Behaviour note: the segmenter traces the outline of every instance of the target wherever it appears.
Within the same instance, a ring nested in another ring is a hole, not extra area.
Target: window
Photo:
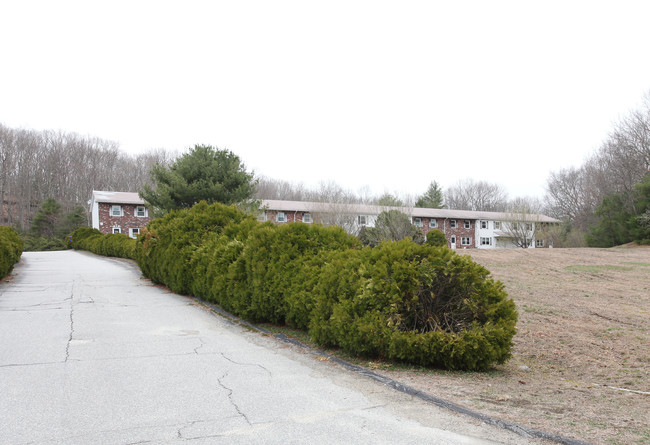
[[[261,213],[257,215],[257,219],[259,222],[263,222],[267,221],[267,216],[266,212],[261,212]]]
[[[450,239],[450,242],[452,246],[455,246],[456,244],[456,236],[454,235],[452,235]]]
[[[480,240],[480,245],[492,245],[492,239],[489,237],[481,237]]]
[[[464,228],[466,229],[470,229],[471,227],[471,221],[467,220],[465,220],[464,223]]]
[[[430,219],[429,222],[429,227],[432,228],[436,228],[438,227],[437,220],[435,219]]]
[[[450,228],[457,228],[457,221],[455,220],[450,220]]]
[[[112,233],[114,234],[118,234],[121,233],[121,228],[119,227],[113,227],[112,229]]]
[[[123,211],[122,206],[118,205],[112,205],[110,211],[110,215],[115,217],[119,217],[123,216]]]
[[[138,217],[147,217],[148,215],[147,208],[144,206],[137,206],[135,209],[135,216]]]
[[[278,212],[276,215],[276,222],[281,223],[287,222],[286,221],[286,216],[284,212]]]
[[[304,213],[303,216],[302,221],[305,223],[313,223],[313,219],[311,214],[309,213]]]
[[[367,225],[367,217],[364,215],[359,215],[358,217],[358,221],[359,225],[363,226]]]
[[[466,246],[471,245],[471,237],[462,237],[461,240],[461,245],[462,245]]]
[[[496,230],[500,230],[501,228],[501,222],[499,221],[495,221],[494,223],[494,227]]]
[[[532,223],[526,223],[525,225],[525,229],[528,231],[532,231]]]
[[[536,239],[535,245],[537,246],[535,247],[545,247],[545,240],[541,239]]]
[[[418,216],[417,218],[413,218],[413,224],[418,227],[422,227],[423,226],[421,217],[420,219]]]
[[[480,228],[483,229],[487,229],[488,227],[488,221],[480,221]]]
[[[128,230],[130,231],[129,236],[132,238],[137,238],[140,233],[140,228],[132,228]]]

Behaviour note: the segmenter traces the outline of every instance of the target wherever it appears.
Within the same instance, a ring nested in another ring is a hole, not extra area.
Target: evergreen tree
[[[596,211],[599,221],[596,225],[592,226],[586,238],[589,246],[596,247],[609,247],[634,241],[638,243],[650,243],[650,174],[647,174],[640,183],[636,184],[634,188],[632,203],[622,195],[616,194],[605,197]]]
[[[65,236],[71,233],[78,228],[86,225],[87,221],[85,211],[82,206],[77,206],[71,211],[63,215],[57,227],[56,232],[58,236]]]
[[[443,192],[439,185],[434,180],[429,186],[425,194],[419,197],[416,203],[416,207],[421,208],[444,208],[443,199]]]
[[[30,229],[30,234],[37,237],[53,238],[57,234],[57,230],[61,216],[61,204],[56,201],[55,199],[50,197],[45,200],[37,212],[32,222]]]
[[[151,178],[155,187],[147,185],[140,192],[140,196],[153,208],[155,213],[165,213],[171,210],[191,207],[200,201],[204,200],[209,204],[217,202],[229,205],[246,201],[253,197],[255,184],[252,173],[246,172],[245,167],[238,156],[228,150],[222,150],[209,146],[197,145],[179,158],[169,168],[158,164],[151,169]]]
[[[600,219],[597,225],[591,227],[590,231],[587,235],[587,242],[590,247],[610,247],[626,243],[632,241],[628,226],[631,216],[624,206],[624,200],[621,195],[615,194],[604,198],[601,204],[596,210],[596,214]]]

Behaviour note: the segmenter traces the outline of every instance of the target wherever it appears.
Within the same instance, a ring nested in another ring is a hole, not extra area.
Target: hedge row
[[[179,293],[195,294],[249,320],[286,324],[307,330],[313,339],[320,344],[338,346],[354,354],[376,356],[428,366],[439,366],[451,369],[484,370],[509,358],[517,315],[513,301],[508,299],[502,284],[492,279],[486,269],[445,247],[421,246],[409,241],[383,243],[375,248],[362,248],[358,240],[339,228],[299,223],[278,225],[257,222],[255,218],[232,207],[199,203],[191,209],[173,212],[152,222],[138,239],[133,253],[145,276]],[[85,243],[95,243],[89,235]]]
[[[82,227],[74,231],[72,235],[72,247],[75,249],[86,250],[100,255],[125,258],[135,259],[135,253],[136,241],[124,234],[102,234],[99,230],[86,227]]]
[[[23,249],[23,241],[18,234],[13,228],[5,226],[0,226],[0,278],[2,278],[9,274],[12,270],[14,265],[19,262]]]

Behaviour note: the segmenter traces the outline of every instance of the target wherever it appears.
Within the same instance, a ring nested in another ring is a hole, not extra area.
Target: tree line
[[[650,238],[650,226],[643,222],[648,218],[647,201],[650,197],[647,183],[650,169],[650,92],[645,95],[639,108],[631,112],[614,125],[610,133],[597,150],[587,158],[581,166],[562,169],[551,173],[547,181],[546,204],[549,214],[565,221],[567,236],[577,240],[586,240],[591,246],[609,246],[646,238]]]

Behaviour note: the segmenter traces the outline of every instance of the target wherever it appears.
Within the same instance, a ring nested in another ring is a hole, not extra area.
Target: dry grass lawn
[[[597,444],[650,444],[650,248],[624,246],[611,249],[545,249],[475,250],[464,252],[491,271],[494,277],[504,283],[519,312],[518,332],[514,339],[513,357],[508,363],[488,373],[460,373],[414,369],[383,369],[381,364],[367,363],[378,372],[439,397],[495,417],[556,434]]]

